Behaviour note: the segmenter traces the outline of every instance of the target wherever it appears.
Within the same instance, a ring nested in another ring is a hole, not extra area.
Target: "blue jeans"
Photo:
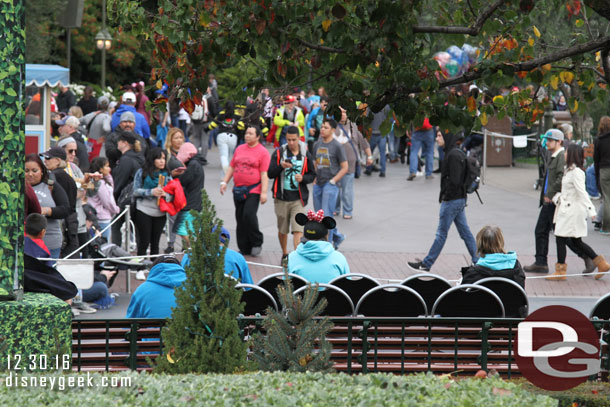
[[[592,197],[596,197],[600,195],[600,193],[597,187],[596,177],[595,173],[595,169],[594,165],[592,165],[587,168],[585,172],[586,174],[586,189],[588,194]]]
[[[209,131],[208,136],[208,150],[212,148],[212,144],[213,142],[216,146],[217,144],[217,136],[219,132],[219,128],[215,128],[215,129]]]
[[[314,210],[316,211],[323,209],[325,216],[333,217],[333,212],[335,208],[339,191],[339,187],[326,182],[323,186],[314,183],[313,190]],[[329,230],[328,241],[332,243],[335,241],[335,235],[342,236],[339,232],[337,228]]]
[[[348,173],[340,180],[339,184],[340,188],[339,193],[337,197],[337,202],[335,212],[339,214],[341,211],[341,206],[343,206],[343,216],[351,216],[353,208],[354,192],[353,186],[354,182],[354,173],[350,174]]]
[[[111,228],[109,228],[104,232],[103,231],[102,236],[108,241],[106,242],[111,242]],[[100,231],[107,227],[111,222],[111,220],[107,221],[98,221],[99,227],[100,227]]]
[[[425,175],[428,176],[432,174],[433,170],[434,148],[435,141],[434,130],[432,129],[425,131],[414,131],[411,140],[410,165],[410,174],[416,174],[418,167],[418,155],[421,148],[422,150],[422,154],[425,160]]]
[[[82,298],[84,302],[92,302],[96,300],[108,296],[108,288],[106,284],[100,281],[96,281],[91,288],[82,290]]]
[[[440,254],[444,246],[450,226],[454,222],[460,236],[465,243],[474,264],[478,260],[476,242],[468,226],[465,214],[466,199],[465,198],[448,201],[443,201],[440,207],[439,222],[434,243],[426,256],[422,262],[425,267],[430,268],[434,263]]]
[[[372,134],[369,143],[372,154],[375,150],[375,146],[379,148],[380,156],[380,169],[381,173],[386,173],[386,138],[380,134]],[[373,166],[367,166],[367,171],[371,171]]]

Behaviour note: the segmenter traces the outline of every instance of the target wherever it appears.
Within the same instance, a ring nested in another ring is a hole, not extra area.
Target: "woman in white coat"
[[[582,241],[582,238],[587,236],[587,216],[595,219],[596,211],[586,191],[585,182],[585,174],[583,170],[584,153],[581,146],[571,143],[568,147],[566,154],[566,169],[562,181],[562,190],[553,199],[556,205],[554,217],[557,252],[557,261],[554,274],[548,277],[547,280],[562,281],[566,280],[567,266],[565,262],[567,252],[566,247],[569,241],[586,256],[592,259],[597,268],[596,279],[601,278],[610,270],[610,266],[603,256],[596,254],[592,248]]]

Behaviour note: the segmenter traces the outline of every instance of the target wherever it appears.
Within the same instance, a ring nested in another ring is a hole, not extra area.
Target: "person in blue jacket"
[[[176,305],[174,289],[180,286],[186,279],[186,273],[178,260],[173,255],[165,255],[157,258],[152,266],[147,279],[143,284],[138,287],[132,296],[127,311],[126,318],[169,318],[172,314],[172,310]]]
[[[136,95],[132,92],[128,91],[123,94],[121,104],[113,114],[111,120],[111,128],[113,132],[119,125],[121,116],[124,112],[128,111],[134,114],[135,118],[135,127],[134,131],[139,135],[151,143],[152,147],[157,145],[150,139],[150,127],[145,116],[136,111],[135,105],[136,101]]]
[[[239,253],[229,248],[228,247],[230,237],[230,233],[226,228],[222,227],[219,237],[220,238],[221,246],[226,246],[227,248],[225,254],[224,265],[225,275],[231,276],[237,279],[242,283],[250,284],[254,284],[249,268],[244,257]],[[190,263],[190,256],[187,252],[182,259],[182,265],[185,269]]]
[[[307,214],[296,214],[295,219],[297,223],[304,226],[302,242],[298,245],[297,249],[289,254],[288,259],[288,269],[289,273],[296,274],[304,278],[311,283],[328,283],[337,276],[350,273],[349,265],[344,255],[334,249],[332,243],[328,242],[328,231],[335,228],[336,224],[335,220],[328,216],[324,217],[324,211],[320,210],[315,213],[310,209]]]

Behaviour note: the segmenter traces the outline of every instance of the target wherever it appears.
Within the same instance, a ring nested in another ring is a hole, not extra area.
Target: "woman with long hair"
[[[598,255],[592,248],[582,241],[582,238],[587,236],[587,216],[595,218],[596,212],[587,192],[585,184],[585,174],[583,169],[584,157],[584,152],[581,146],[571,142],[566,153],[566,169],[562,181],[561,192],[556,194],[553,200],[557,206],[555,210],[554,217],[557,252],[557,261],[555,273],[545,279],[556,281],[563,281],[567,279],[566,246],[570,245],[571,249],[575,248],[591,259],[597,268],[596,279],[603,277],[610,269],[610,265],[605,259],[603,255]]]
[[[164,148],[169,161],[173,161],[176,157],[180,148],[185,142],[185,136],[181,129],[177,127],[171,127],[168,132],[165,141]]]
[[[114,183],[111,172],[109,161],[106,157],[95,157],[91,163],[90,170],[94,173],[102,174],[102,178],[99,182],[97,190],[88,190],[88,203],[96,210],[99,225],[102,230],[110,224],[112,219],[121,211],[116,203],[114,196]],[[110,228],[102,233],[109,243],[111,240],[111,231]]]
[[[150,255],[155,255],[159,253],[159,242],[166,220],[166,214],[160,210],[158,202],[161,197],[165,196],[163,188],[171,178],[166,166],[167,160],[167,153],[161,148],[157,147],[148,150],[143,167],[137,171],[134,178],[133,195],[136,201],[136,208],[135,221],[137,244],[137,255],[145,255],[150,245]]]
[[[68,198],[63,188],[53,180],[49,178],[49,172],[38,155],[34,154],[26,155],[25,166],[25,178],[26,184],[30,185],[34,190],[41,207],[41,214],[47,218],[47,224],[46,233],[42,239],[49,250],[51,258],[55,259],[59,258],[63,241],[61,220],[66,218],[70,213],[70,208]]]

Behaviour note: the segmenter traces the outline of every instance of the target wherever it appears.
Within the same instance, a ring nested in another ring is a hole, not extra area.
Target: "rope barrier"
[[[76,259],[70,259],[62,258],[58,259],[46,258],[37,258],[37,260],[44,261],[61,261],[62,263],[69,262],[74,262],[91,261],[95,262],[100,261],[126,260],[137,259],[142,259],[162,257],[162,256],[171,255],[185,254],[184,250],[183,252],[176,252],[167,254],[147,255],[140,255],[117,257],[90,258]]]

